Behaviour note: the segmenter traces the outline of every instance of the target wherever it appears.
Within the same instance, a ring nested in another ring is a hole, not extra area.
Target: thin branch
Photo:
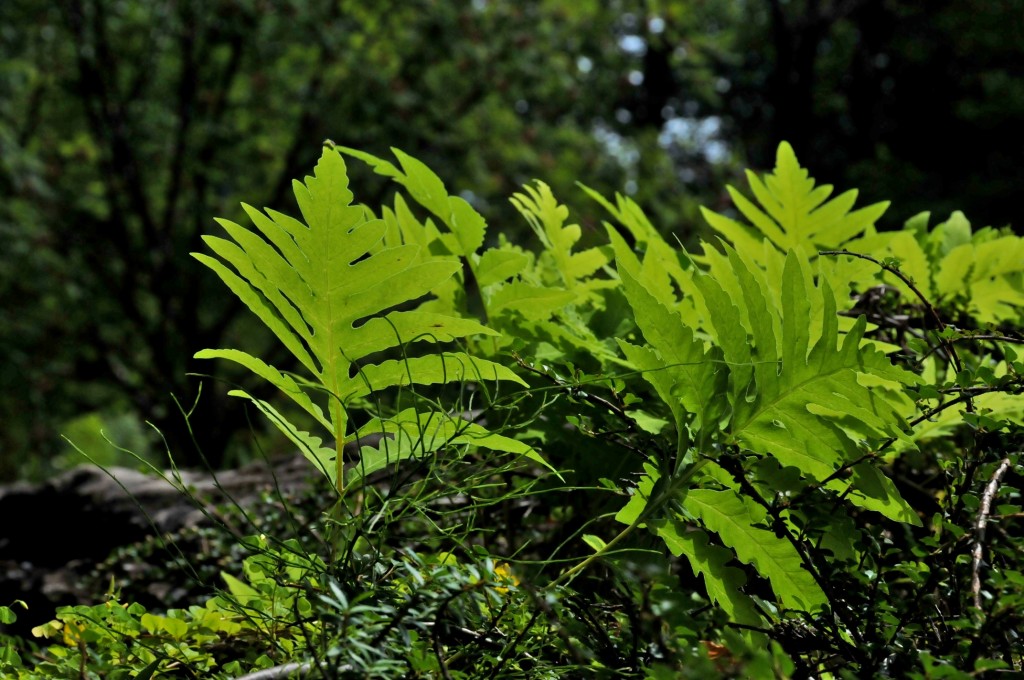
[[[980,507],[975,524],[975,538],[972,557],[972,575],[971,588],[975,608],[980,611],[982,607],[981,598],[981,582],[980,573],[983,554],[986,526],[991,510],[992,501],[998,490],[1001,480],[1011,465],[1011,460],[1007,457],[1002,460],[986,487],[983,493]]]
[[[502,668],[509,660],[512,656],[513,651],[526,637],[530,630],[542,614],[541,609],[536,609],[529,620],[514,640],[507,644],[497,658],[497,664],[492,667],[490,677],[500,677],[500,672]]]
[[[630,432],[638,432],[638,428],[632,419],[623,408],[599,396],[581,390],[577,387],[526,363],[517,353],[513,352],[513,358],[520,367],[530,372],[547,379],[555,385],[570,392],[572,397],[586,401],[592,405],[609,411],[623,421]]]
[[[872,263],[897,277],[916,295],[932,316],[940,330],[945,330],[946,326],[932,304],[916,286],[912,280],[900,271],[898,267],[887,264],[871,256],[843,249],[838,250],[833,250],[819,251],[819,256],[832,255],[843,255],[863,259]],[[960,363],[958,357],[956,362]]]
[[[983,341],[988,341],[1005,342],[1013,344],[1024,344],[1024,339],[998,334],[967,334],[954,338],[950,338],[950,342]],[[942,347],[938,346],[936,347],[931,347],[929,351],[919,357],[914,363],[920,364],[929,356]]]
[[[819,252],[819,256],[832,255],[843,255],[858,258],[871,262],[900,279],[920,300],[934,320],[940,333],[946,331],[946,326],[934,306],[907,275],[903,274],[898,267],[888,264],[873,257],[843,249],[839,250],[828,250]],[[940,336],[940,341],[958,374],[963,370],[962,363],[953,343],[948,339]],[[966,404],[968,412],[974,412],[973,401],[968,397]]]
[[[1000,334],[969,334],[956,338],[952,341],[969,341],[988,340],[1012,343],[1013,344],[1024,344],[1024,339]]]
[[[835,592],[830,583],[824,576],[804,543],[794,536],[782,514],[782,509],[763,498],[746,477],[744,469],[740,468],[730,472],[744,494],[763,508],[772,520],[772,529],[783,534],[784,538],[791,544],[799,556],[804,567],[825,595],[833,614],[845,627],[858,645],[863,645],[864,640],[860,630],[856,625],[856,620],[850,617],[848,607],[843,605],[843,601]],[[837,640],[842,640],[841,632],[837,629],[834,621],[829,621]]]
[[[1007,392],[1006,387],[975,387],[973,388],[964,388],[956,390],[957,397],[936,407],[909,421],[908,425],[911,429],[915,426],[958,404],[967,402],[975,396],[993,392]],[[867,460],[875,458],[884,450],[896,442],[897,437],[890,437],[884,441],[874,450],[868,452],[856,459],[845,464],[836,470],[830,475],[817,484],[817,487],[822,487],[828,483],[842,476],[846,471]]]
[[[284,680],[294,678],[303,678],[309,676],[314,667],[313,663],[307,661],[302,663],[293,662],[258,671],[241,676],[236,680]],[[333,670],[338,673],[355,672],[349,663]],[[321,664],[322,667],[326,667],[326,664]]]
[[[961,390],[956,398],[942,404],[915,418],[908,423],[911,428],[935,416],[951,407],[961,403],[969,402],[975,396],[992,392],[1008,392],[1004,387],[978,387]],[[889,438],[878,450],[879,452],[895,441],[895,438]]]
[[[448,665],[444,654],[443,647],[440,641],[438,630],[441,627],[436,625],[432,629],[432,647],[440,669],[442,676],[445,680],[452,680],[452,677],[448,669]]]

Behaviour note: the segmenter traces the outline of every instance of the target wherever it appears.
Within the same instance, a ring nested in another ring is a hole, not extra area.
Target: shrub
[[[857,194],[816,185],[783,143],[774,173],[748,176],[752,198],[730,187],[736,214],[704,213],[719,239],[695,254],[670,245],[629,198],[591,196],[610,212],[606,244],[583,248],[583,230],[540,181],[512,198],[542,245],[537,253],[489,234],[483,218],[420,162],[397,151],[398,164],[328,143],[313,176],[294,186],[303,220],[245,206],[254,228],[221,221],[229,238],[206,237],[213,255],[197,254],[278,338],[293,362],[280,369],[237,349],[207,349],[196,356],[236,362],[289,398],[272,402],[242,388],[232,392],[262,413],[321,471],[334,495],[314,549],[281,535],[253,540],[240,577],[225,573],[226,591],[202,606],[156,615],[117,602],[65,610],[38,632],[57,641],[31,670],[8,654],[3,663],[20,674],[177,672],[210,677],[272,667],[364,676],[547,677],[570,675],[673,677],[686,674],[962,677],[1021,667],[1020,472],[1017,450],[1023,420],[1020,308],[1024,301],[1024,240],[1003,229],[975,229],[958,213],[932,228],[923,214],[896,231],[877,230],[886,203],[854,209]],[[364,161],[404,190],[378,211],[352,203],[344,156]]]

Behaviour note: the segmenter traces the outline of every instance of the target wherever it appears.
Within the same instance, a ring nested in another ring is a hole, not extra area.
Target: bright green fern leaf
[[[684,423],[688,415],[692,418],[689,426],[693,432],[701,432],[704,422],[715,422],[722,410],[723,402],[721,398],[725,369],[719,361],[720,355],[717,349],[706,351],[703,342],[695,337],[691,328],[687,327],[678,313],[667,308],[646,289],[638,279],[636,263],[624,241],[612,230],[608,230],[616,256],[617,268],[625,294],[633,311],[635,320],[647,343],[646,347],[637,346],[620,339],[619,345],[626,357],[640,370],[672,412],[681,438],[684,433]],[[686,445],[680,442],[680,449]]]
[[[685,496],[683,503],[687,511],[700,518],[706,527],[719,535],[723,542],[735,551],[740,560],[754,566],[760,574],[769,580],[783,607],[813,612],[827,604],[827,598],[811,574],[804,566],[798,552],[788,541],[778,538],[770,529],[761,526],[767,516],[764,509],[728,490],[694,489]]]
[[[829,412],[839,412],[857,421],[861,436],[879,438],[899,435],[902,418],[883,390],[869,390],[858,382],[858,373],[872,373],[875,366],[897,377],[905,377],[872,347],[860,347],[865,323],[861,319],[840,343],[834,297],[826,282],[822,288],[809,288],[805,261],[791,251],[785,262],[781,309],[767,303],[765,293],[750,269],[735,251],[729,250],[729,259],[742,289],[742,297],[733,301],[746,307],[748,319],[739,328],[749,337],[746,362],[752,364],[752,370],[744,370],[750,382],[736,381],[732,386],[734,412],[728,428],[733,440],[751,450],[778,458],[781,464],[800,468],[811,477],[822,479],[830,475],[846,458],[855,454],[856,443],[830,421]],[[721,324],[713,320],[717,338],[734,349],[726,354],[727,361],[741,359],[735,317],[726,316]],[[696,279],[706,299],[718,300],[723,296],[716,280],[708,276]],[[821,327],[813,330],[811,308],[816,305],[822,306]],[[782,327],[778,338],[775,327]],[[818,339],[811,345],[812,335]]]
[[[475,269],[478,286],[482,288],[507,281],[522,272],[532,267],[534,259],[532,254],[518,247],[506,242],[497,247],[486,250],[482,255],[474,256],[473,262]]]
[[[418,342],[444,342],[474,334],[493,332],[473,321],[417,309],[417,302],[446,284],[462,267],[457,257],[432,255],[410,238],[397,239],[397,231],[353,204],[345,164],[337,150],[325,149],[313,176],[293,187],[305,223],[270,210],[265,215],[247,206],[256,232],[221,219],[231,240],[208,236],[203,238],[217,257],[193,254],[216,273],[275,334],[312,376],[308,382],[296,380],[250,355],[234,350],[204,350],[196,355],[201,358],[220,358],[235,361],[275,385],[330,431],[340,447],[347,431],[346,401],[377,391],[400,385],[489,380],[520,381],[508,368],[459,353],[446,353],[374,363],[374,355]],[[426,170],[401,155],[407,173],[404,177],[417,196],[443,212],[437,188]],[[467,246],[482,239],[482,228],[455,203],[448,202],[450,220],[460,220]],[[339,489],[343,488],[342,459],[336,454],[332,475]],[[293,439],[298,429],[277,423]],[[407,223],[406,235],[414,233]]]
[[[435,412],[419,412],[412,409],[407,409],[390,418],[373,419],[347,438],[347,443],[359,444],[370,435],[383,435],[375,446],[360,446],[360,461],[347,472],[347,482],[351,484],[371,474],[407,459],[425,456],[445,447],[472,446],[527,457],[555,472],[546,461],[531,447],[523,442],[496,434],[479,425],[447,414]]]
[[[1012,235],[1008,235],[978,243],[967,243],[954,247],[939,263],[935,279],[936,289],[941,298],[952,300],[963,296],[969,311],[982,323],[998,323],[1002,321],[1019,319],[1024,305],[1024,238]]]
[[[721,234],[737,249],[752,254],[756,252],[762,239],[767,238],[782,251],[803,247],[809,256],[819,249],[835,248],[873,226],[889,206],[888,202],[878,203],[851,212],[857,196],[856,190],[848,191],[830,200],[832,185],[817,186],[806,170],[800,166],[791,146],[784,142],[778,147],[775,171],[761,178],[751,171],[747,171],[747,178],[757,205],[731,186],[728,190],[737,208],[750,222],[745,224],[702,207],[702,212],[709,225]]]
[[[546,184],[537,180],[536,187],[524,186],[524,193],[513,195],[511,202],[527,220],[545,248],[545,254],[553,259],[554,266],[560,277],[560,283],[566,290],[581,293],[581,301],[596,302],[601,299],[589,292],[596,288],[609,287],[614,282],[604,279],[588,278],[608,262],[608,256],[597,247],[579,252],[571,252],[581,238],[581,229],[577,224],[565,225],[569,212],[567,207],[559,204]]]
[[[728,564],[735,557],[729,549],[710,544],[708,534],[702,530],[685,524],[679,520],[665,521],[656,528],[656,533],[665,543],[671,553],[676,556],[685,556],[694,575],[703,577],[708,597],[719,605],[732,622],[759,628],[764,627],[764,619],[758,612],[753,600],[741,590],[746,581],[744,573],[739,569]]]
[[[691,290],[692,263],[687,255],[669,244],[654,227],[638,205],[630,198],[617,194],[615,205],[593,190],[581,185],[588,195],[608,211],[628,232],[645,255],[642,262],[631,253],[626,254],[619,250],[616,258],[628,258],[634,263],[631,270],[647,291],[668,309],[678,312],[688,325],[696,325],[697,319],[692,299],[685,297],[679,300],[675,289]],[[607,232],[623,240],[616,228],[605,222]]]
[[[269,403],[251,396],[243,390],[232,390],[227,394],[249,400],[288,438],[313,465],[329,479],[333,479],[335,468],[336,451],[323,445],[322,439],[304,431],[300,430]]]
[[[450,229],[450,233],[440,233],[440,238],[452,255],[467,256],[477,251],[483,245],[486,229],[486,221],[464,198],[449,195],[441,179],[422,162],[397,149],[392,149],[402,168],[397,168],[394,164],[367,153],[345,147],[338,148],[346,154],[358,158],[371,166],[380,175],[389,177],[406,188],[413,199],[437,217]]]

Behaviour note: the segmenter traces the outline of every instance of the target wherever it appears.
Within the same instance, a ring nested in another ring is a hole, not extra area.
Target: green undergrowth
[[[196,357],[221,360],[239,386],[230,393],[258,412],[311,463],[323,504],[310,512],[279,497],[278,520],[208,550],[231,558],[203,562],[220,579],[207,598],[180,608],[145,607],[116,581],[100,605],[66,608],[34,632],[42,644],[11,641],[0,664],[11,677],[236,677],[262,669],[315,677],[974,677],[1022,669],[1020,451],[1022,437],[1024,240],[1005,228],[974,228],[960,212],[936,224],[924,213],[895,229],[878,229],[888,204],[857,206],[857,193],[816,184],[787,144],[780,145],[773,173],[747,175],[748,192],[729,187],[733,209],[703,214],[712,232],[694,253],[682,249],[626,197],[584,192],[607,210],[608,223],[584,230],[541,181],[511,198],[536,237],[533,247],[509,242],[422,163],[396,150],[395,162],[328,143],[312,175],[294,185],[300,216],[245,206],[251,226],[219,220],[224,232],[195,254],[281,342],[275,365],[237,348],[201,349]],[[393,203],[378,208],[356,204],[347,177],[350,162],[360,162],[397,184]]]

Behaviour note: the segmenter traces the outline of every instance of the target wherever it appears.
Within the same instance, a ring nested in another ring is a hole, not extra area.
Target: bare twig
[[[975,524],[975,538],[973,550],[971,591],[972,591],[975,609],[981,610],[981,586],[980,571],[983,554],[986,525],[990,514],[992,502],[998,490],[1001,480],[1011,465],[1011,460],[1007,457],[1002,460],[986,487],[983,493],[980,506]]]
[[[847,250],[841,249],[839,250],[828,250],[819,252],[819,256],[832,255],[843,255],[858,258],[871,262],[900,279],[918,298],[933,318],[940,333],[946,330],[946,326],[934,306],[907,275],[901,272],[898,267],[879,260],[873,257]],[[963,368],[962,363],[953,343],[950,339],[940,336],[939,340],[958,374]],[[973,402],[969,397],[964,401],[968,412],[974,412]]]
[[[1012,344],[1024,344],[1024,339],[1002,334],[996,334],[980,333],[978,334],[966,334],[960,337],[952,339],[955,341],[976,341],[987,340],[1011,343]]]
[[[980,333],[978,334],[967,334],[957,337],[951,338],[949,342],[976,341],[992,341],[1005,342],[1013,344],[1024,344],[1024,339],[1016,338],[1011,336],[996,334],[988,334]],[[920,364],[930,355],[942,348],[942,344],[938,346],[930,347],[929,351],[917,358],[916,363]]]
[[[972,388],[963,388],[956,391],[957,397],[941,404],[934,408],[909,421],[908,425],[911,429],[917,425],[936,416],[949,408],[968,401],[971,397],[993,392],[1006,392],[1006,388],[994,387],[976,387]],[[885,440],[875,449],[843,465],[830,475],[819,482],[816,486],[821,487],[832,481],[841,477],[850,469],[863,462],[877,457],[886,449],[898,440],[895,436]]]

